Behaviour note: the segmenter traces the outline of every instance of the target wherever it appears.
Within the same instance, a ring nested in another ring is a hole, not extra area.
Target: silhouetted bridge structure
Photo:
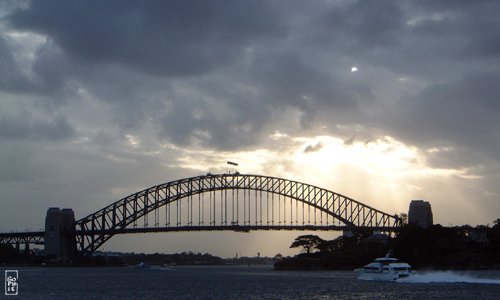
[[[210,174],[177,180],[154,186],[128,196],[105,207],[75,222],[72,210],[63,210],[63,215],[55,218],[50,215],[59,209],[50,208],[47,214],[45,231],[0,233],[0,243],[25,244],[45,244],[45,250],[52,246],[58,257],[72,256],[70,249],[75,249],[80,255],[90,255],[115,234],[155,232],[186,231],[220,231],[225,230],[246,232],[252,230],[355,230],[360,228],[388,232],[397,232],[403,221],[396,215],[391,215],[376,209],[343,195],[315,186],[295,181],[274,177],[234,173],[226,174]]]

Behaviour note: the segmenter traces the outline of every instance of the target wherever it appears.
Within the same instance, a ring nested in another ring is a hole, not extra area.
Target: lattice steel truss
[[[0,233],[0,244],[43,244],[44,242],[44,231],[30,232],[26,231],[28,232],[18,232],[4,233]]]
[[[131,195],[77,221],[76,225],[77,245],[82,254],[91,254],[115,234],[121,233],[170,231],[229,230],[239,231],[260,230],[330,230],[353,229],[360,227],[390,232],[397,231],[401,225],[401,219],[396,215],[390,215],[335,192],[307,184],[275,177],[243,174],[210,174],[177,180],[151,187]],[[143,219],[143,227],[137,227],[137,221]],[[165,223],[160,225],[160,214],[164,216]],[[154,226],[149,226],[149,219],[154,217]]]

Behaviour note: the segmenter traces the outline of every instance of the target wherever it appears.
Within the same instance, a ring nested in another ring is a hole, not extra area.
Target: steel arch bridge
[[[335,230],[365,228],[395,233],[400,227],[403,221],[396,215],[390,215],[345,196],[319,187],[287,179],[265,176],[234,173],[224,174],[209,174],[205,175],[177,180],[154,186],[130,195],[95,212],[75,222],[75,233],[78,251],[83,255],[90,255],[115,234],[145,232],[228,230],[235,231],[264,230]],[[142,226],[137,225],[142,221]]]

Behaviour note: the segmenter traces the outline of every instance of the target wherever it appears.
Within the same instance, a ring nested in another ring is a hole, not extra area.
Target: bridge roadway
[[[327,225],[318,226],[310,225],[223,225],[213,225],[209,226],[191,226],[169,227],[131,228],[100,230],[77,231],[73,232],[75,236],[110,235],[118,234],[141,233],[181,232],[196,231],[232,231],[237,232],[264,231],[278,231],[282,230],[289,231],[339,231],[353,229],[347,226]],[[20,232],[0,233],[0,244],[27,244],[44,245],[45,231],[34,231],[32,232]],[[393,231],[394,228],[380,228],[378,227],[371,230]]]
[[[44,244],[44,237],[45,231],[27,231],[25,232],[16,232],[4,233],[0,233],[0,244],[35,244],[39,245]]]
[[[128,196],[105,207],[77,221],[70,221],[75,226],[61,226],[57,234],[65,239],[76,240],[77,252],[89,255],[115,234],[188,231],[230,231],[247,232],[253,230],[355,230],[359,228],[389,232],[397,232],[401,225],[401,219],[396,215],[388,214],[343,195],[315,186],[295,181],[275,177],[235,173],[223,174],[210,174],[181,179],[154,186]],[[31,243],[40,244],[45,242],[47,230],[35,232],[0,233],[0,243]],[[138,226],[139,221],[143,221],[143,227]]]

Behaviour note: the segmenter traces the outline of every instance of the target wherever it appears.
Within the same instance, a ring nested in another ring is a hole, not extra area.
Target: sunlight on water
[[[496,278],[482,278],[475,276],[472,274],[461,274],[449,271],[440,272],[418,273],[408,278],[398,280],[398,282],[411,283],[472,283],[495,284],[500,284],[500,279]]]

